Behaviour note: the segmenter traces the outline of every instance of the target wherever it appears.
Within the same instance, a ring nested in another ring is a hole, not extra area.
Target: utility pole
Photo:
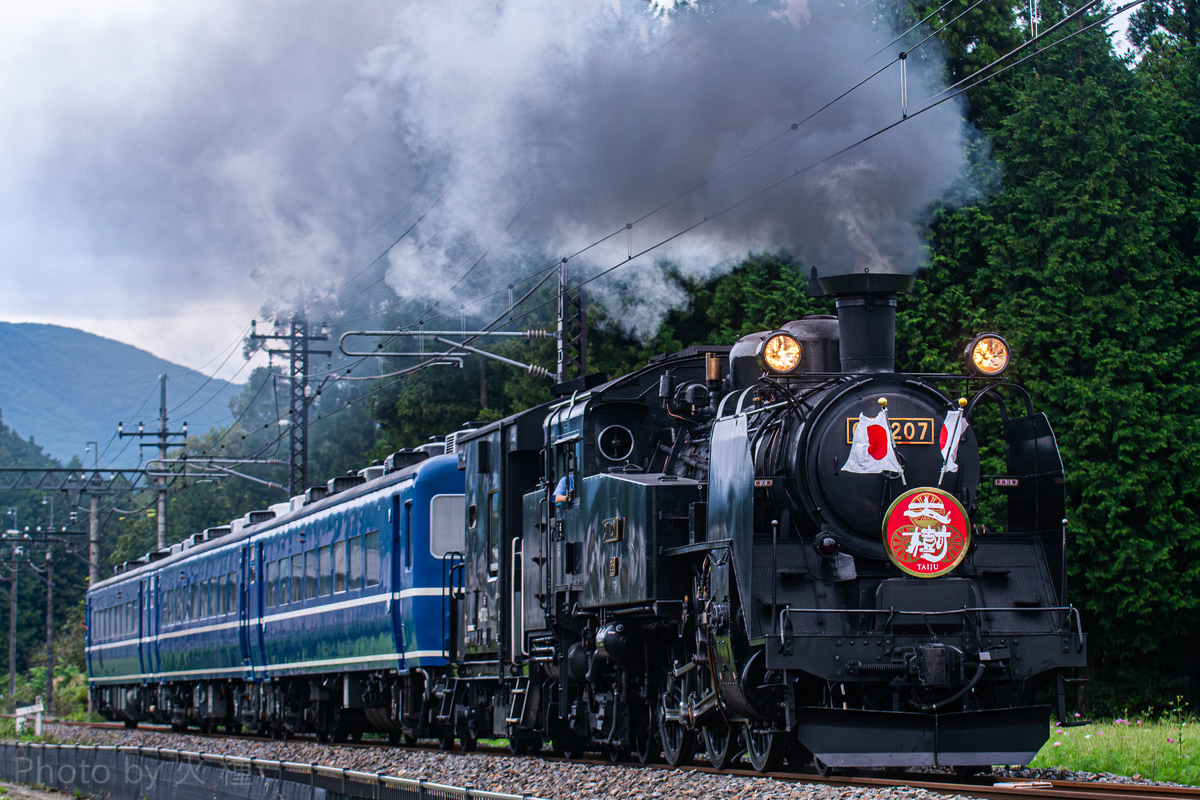
[[[18,568],[15,561],[11,565],[10,590],[9,651],[8,655],[9,669],[9,684],[8,689],[9,695],[7,707],[10,714],[15,712],[15,703],[16,697],[15,688],[16,633],[18,589]]]
[[[160,406],[159,427],[157,432],[143,431],[143,423],[139,422],[137,432],[123,432],[123,423],[118,423],[118,438],[155,436],[158,438],[159,460],[166,461],[168,447],[186,446],[187,430],[187,423],[183,422],[182,431],[172,432],[168,429],[166,394],[167,373],[160,375]],[[158,489],[157,508],[157,545],[159,549],[166,547],[166,501],[168,489],[167,475],[160,475],[157,480]],[[177,436],[182,437],[184,442],[172,444],[170,439]],[[138,446],[155,446],[154,444]]]
[[[89,587],[95,586],[99,579],[99,561],[100,557],[99,542],[99,499],[104,490],[98,486],[98,479],[94,479],[90,484],[87,490],[89,501],[88,552]]]
[[[567,259],[563,258],[559,265],[558,312],[558,380],[561,384],[569,379],[569,370],[574,370],[576,378],[587,374],[587,332],[586,299],[582,287],[570,290],[567,280]]]
[[[29,565],[46,584],[47,588],[46,601],[46,616],[45,620],[46,632],[46,652],[45,656],[46,668],[46,682],[44,698],[44,705],[47,714],[53,715],[54,669],[55,665],[54,650],[54,625],[53,604],[54,600],[53,583],[53,542],[44,539],[47,548],[45,552],[45,568],[39,568],[32,560],[28,561]]]
[[[9,683],[7,709],[10,714],[15,713],[15,670],[16,648],[17,584],[17,576],[16,565],[13,560],[7,565],[12,573],[8,578],[4,579],[8,584],[10,605],[8,663]],[[10,507],[7,513],[13,520],[13,528],[5,532],[5,539],[19,536],[18,508]]]
[[[46,674],[45,705],[47,714],[53,714],[54,666],[54,635],[53,554],[51,549],[47,549],[45,556],[45,578],[47,586],[46,629]]]
[[[278,355],[287,356],[289,363],[288,375],[290,382],[289,431],[289,471],[288,488],[289,496],[293,497],[304,492],[307,487],[308,423],[308,407],[311,401],[311,391],[308,383],[309,371],[309,357],[315,355],[332,356],[332,351],[309,349],[310,342],[328,340],[329,334],[323,325],[319,333],[310,335],[308,323],[303,314],[292,317],[287,332],[271,334],[256,334],[256,321],[252,321],[252,330],[247,339],[247,355],[272,341],[275,349],[268,346],[267,352],[272,356]]]
[[[24,556],[23,548],[16,541],[21,536],[14,524],[14,529],[6,531],[5,536],[8,546],[4,555],[4,566],[10,571],[10,575],[3,580],[8,583],[9,608],[8,686],[7,709],[10,714],[15,712],[16,692],[15,694],[16,674],[15,666],[17,650],[16,645],[18,598],[18,560]],[[8,513],[16,519],[13,508]]]

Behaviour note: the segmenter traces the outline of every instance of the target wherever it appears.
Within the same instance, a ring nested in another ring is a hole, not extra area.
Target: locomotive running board
[[[1050,706],[1031,706],[1009,709],[941,714],[847,710],[808,707],[797,710],[797,734],[798,741],[829,767],[890,767],[1008,765],[1028,764],[1048,738]]]

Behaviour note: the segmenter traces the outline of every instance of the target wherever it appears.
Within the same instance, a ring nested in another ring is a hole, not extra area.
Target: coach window
[[[266,566],[266,572],[265,576],[266,584],[266,604],[268,607],[276,605],[276,588],[278,576],[278,564],[274,561],[269,561]]]
[[[347,544],[344,540],[333,543],[333,564],[334,584],[333,588],[335,593],[345,592],[347,588]]]
[[[303,554],[295,554],[291,558],[292,596],[292,602],[299,602],[304,599],[304,575]]]
[[[304,596],[306,600],[317,597],[317,581],[318,567],[315,548],[305,551],[305,583]]]
[[[280,604],[286,604],[293,601],[293,596],[291,584],[291,569],[289,557],[285,557],[279,560],[279,578],[280,584],[277,594],[277,599]]]
[[[348,589],[353,590],[363,589],[364,560],[363,545],[363,536],[355,535],[348,540]]]
[[[381,572],[380,534],[377,530],[366,534],[365,540],[366,570],[366,583],[368,587],[379,585]]]
[[[293,593],[291,575],[290,557],[285,557],[279,560],[280,583],[280,587],[278,591],[278,599],[281,604],[291,603],[295,599],[299,599],[298,592]]]
[[[201,610],[199,602],[199,592],[200,586],[198,582],[191,585],[189,613],[189,620],[198,620],[201,616]]]
[[[228,610],[226,604],[226,576],[222,573],[216,580],[217,607],[216,612],[219,616],[224,616]]]
[[[217,585],[215,579],[209,579],[205,581],[206,616],[210,618],[216,616],[216,595]]]
[[[237,596],[237,582],[235,573],[229,573],[227,587],[228,594],[227,599],[227,606],[231,614],[238,609]]]
[[[465,496],[461,494],[445,494],[433,497],[430,506],[430,552],[436,558],[441,558],[452,552],[462,552],[465,548],[465,537],[461,525],[464,510]]]
[[[323,597],[331,594],[332,584],[332,552],[329,545],[318,548],[318,595]]]

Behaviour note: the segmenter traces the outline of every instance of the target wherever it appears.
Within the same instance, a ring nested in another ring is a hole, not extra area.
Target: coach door
[[[411,541],[412,507],[411,492],[413,483],[409,482],[401,488],[408,500],[402,503],[400,492],[391,496],[391,508],[389,516],[391,523],[390,567],[392,577],[391,584],[392,590],[391,604],[394,648],[399,660],[403,661],[406,657],[405,634],[404,621],[407,601],[405,591],[412,586],[412,554]]]
[[[265,663],[261,635],[261,619],[262,608],[258,568],[261,544],[251,544],[242,548],[241,579],[241,589],[239,593],[239,637],[244,665],[249,673],[260,672]]]
[[[143,674],[157,675],[161,668],[158,645],[160,601],[158,589],[159,581],[158,576],[152,576],[142,581],[143,609],[139,651]]]

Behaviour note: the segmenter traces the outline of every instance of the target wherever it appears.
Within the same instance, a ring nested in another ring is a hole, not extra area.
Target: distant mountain
[[[154,438],[117,440],[117,422],[123,422],[127,431],[133,431],[141,420],[147,430],[157,430],[160,405],[159,375],[167,374],[167,406],[170,430],[177,432],[184,421],[189,422],[189,433],[200,434],[212,427],[230,424],[229,400],[240,393],[242,387],[202,375],[134,347],[71,328],[45,324],[0,322],[0,410],[4,424],[27,440],[31,435],[46,454],[65,463],[76,454],[90,467],[94,454],[84,454],[87,442],[99,443],[101,466],[130,467],[140,462],[139,443],[150,444]]]

